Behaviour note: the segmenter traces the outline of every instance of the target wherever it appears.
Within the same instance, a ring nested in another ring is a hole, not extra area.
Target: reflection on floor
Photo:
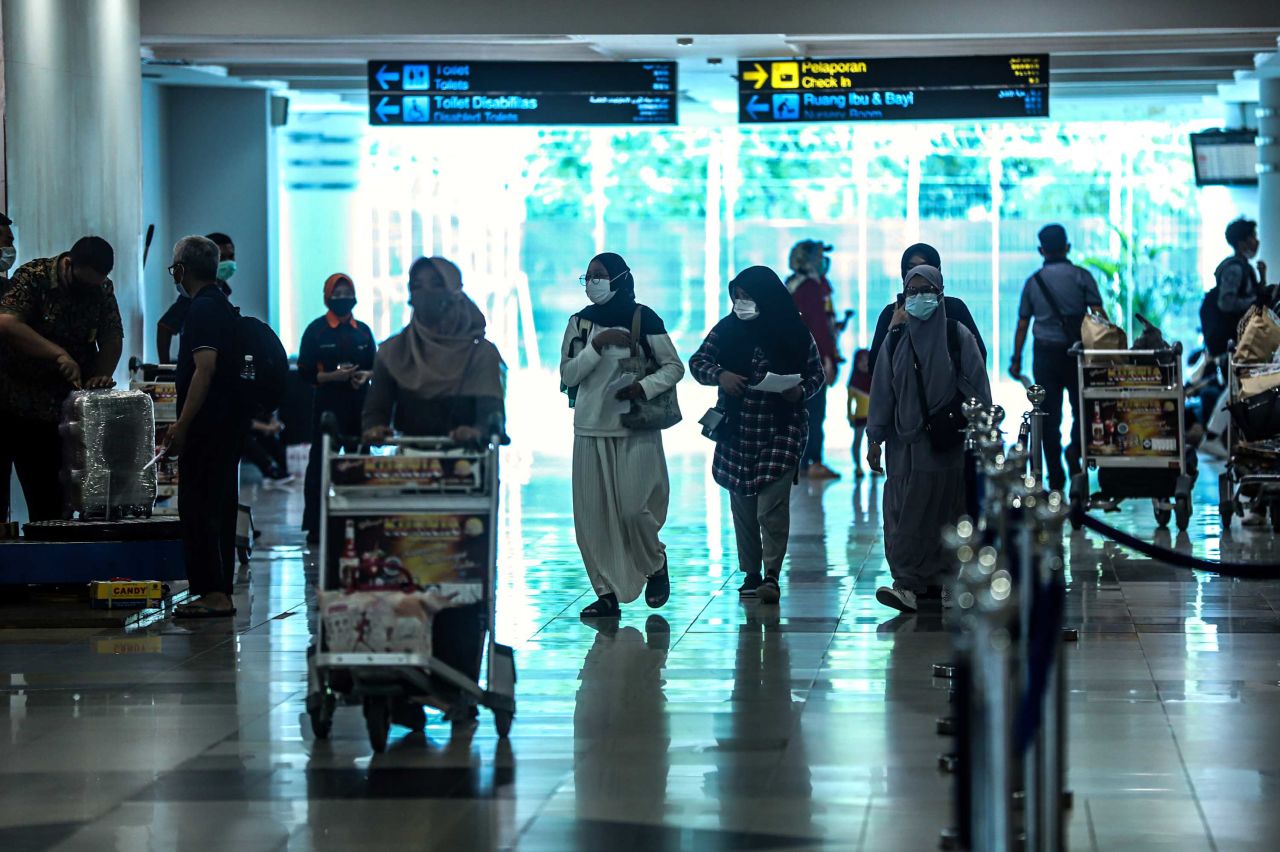
[[[342,708],[329,743],[315,743],[303,717],[310,570],[296,532],[300,493],[248,490],[266,537],[238,591],[235,624],[160,624],[130,635],[77,631],[0,631],[0,849],[489,849],[567,850],[772,849],[929,850],[948,822],[949,780],[938,773],[934,719],[946,711],[945,685],[931,681],[931,665],[948,657],[949,640],[939,610],[891,620],[872,593],[887,577],[878,527],[879,479],[801,487],[795,494],[795,527],[782,604],[772,609],[738,603],[726,500],[710,482],[704,456],[673,457],[674,504],[668,536],[675,593],[660,614],[633,603],[618,624],[591,629],[576,618],[589,596],[574,544],[565,464],[552,458],[507,467],[499,634],[517,653],[519,709],[511,740],[499,743],[487,714],[473,732],[456,732],[434,719],[424,739],[395,728],[388,753],[372,759],[360,712]],[[1072,849],[1274,849],[1280,830],[1280,582],[1240,582],[1163,567],[1080,534],[1071,540],[1070,621],[1081,626],[1081,643],[1070,648],[1070,785],[1077,795],[1070,826]],[[1219,536],[1213,476],[1202,476],[1194,528],[1177,543],[1200,554],[1280,562],[1280,549],[1270,531]],[[1134,503],[1117,516],[1125,529],[1151,536],[1151,509]]]

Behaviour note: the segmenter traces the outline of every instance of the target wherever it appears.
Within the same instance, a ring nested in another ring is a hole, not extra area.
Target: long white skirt
[[[667,516],[670,486],[660,431],[643,431],[620,439],[575,436],[572,465],[572,489],[576,538],[589,578],[598,596],[613,592],[622,603],[634,601],[645,587],[647,577],[661,570],[665,561],[665,546],[658,538]]]

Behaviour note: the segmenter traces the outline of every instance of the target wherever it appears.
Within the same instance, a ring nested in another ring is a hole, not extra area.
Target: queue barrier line
[[[1071,517],[1073,524],[1088,528],[1125,547],[1173,566],[1216,573],[1225,576],[1252,579],[1280,579],[1280,562],[1216,562],[1145,542],[1130,534],[1109,525],[1088,514],[1081,505],[1071,505]]]

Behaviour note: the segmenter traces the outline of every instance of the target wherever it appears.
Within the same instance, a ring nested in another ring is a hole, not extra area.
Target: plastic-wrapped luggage
[[[64,501],[65,515],[88,519],[109,519],[150,516],[156,495],[156,467],[148,464],[156,451],[153,400],[144,392],[132,390],[73,391],[64,404],[60,432],[62,437]]]

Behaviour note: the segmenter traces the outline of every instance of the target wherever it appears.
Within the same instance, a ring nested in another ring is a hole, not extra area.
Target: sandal
[[[610,593],[599,597],[597,601],[583,609],[580,614],[580,618],[614,618],[620,616],[620,608],[615,594]]]
[[[179,605],[175,610],[173,617],[181,619],[204,619],[236,616],[235,606],[223,609],[217,609],[206,605],[200,602]]]
[[[665,556],[662,569],[648,578],[645,593],[645,599],[648,606],[655,609],[662,607],[668,601],[670,594],[670,579]]]

